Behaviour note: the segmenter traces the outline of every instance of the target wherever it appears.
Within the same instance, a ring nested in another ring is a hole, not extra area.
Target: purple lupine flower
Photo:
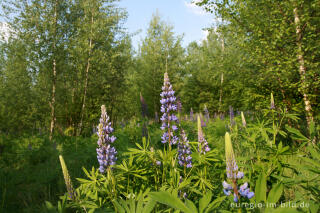
[[[192,152],[191,153],[189,142],[186,135],[184,130],[182,128],[181,132],[180,137],[181,135],[181,140],[179,140],[178,147],[178,159],[179,165],[187,168],[191,168],[192,166],[192,157],[190,156]]]
[[[116,136],[111,136],[109,135],[113,132],[113,128],[111,126],[111,122],[109,122],[109,117],[106,112],[106,108],[103,104],[101,107],[101,114],[100,123],[98,127],[98,131],[97,133],[99,137],[98,142],[97,142],[99,147],[96,149],[97,153],[97,158],[100,166],[99,169],[101,173],[104,173],[106,169],[110,169],[110,166],[114,165],[117,159],[116,156],[117,152],[115,148],[110,145],[116,140]]]
[[[169,78],[167,73],[165,73],[164,76],[164,84],[162,88],[162,93],[159,95],[163,98],[160,100],[161,106],[161,110],[160,110],[163,114],[161,118],[159,119],[163,122],[162,123],[161,129],[165,131],[162,136],[162,143],[169,143],[169,145],[176,144],[178,140],[178,137],[173,133],[178,129],[176,125],[178,119],[174,113],[174,111],[177,111],[176,98],[174,95],[175,92],[173,91],[172,86],[170,83]]]
[[[201,154],[205,154],[205,153],[210,151],[210,149],[208,145],[208,143],[204,137],[204,136],[201,125],[201,120],[199,114],[198,116],[198,150]]]
[[[194,121],[194,115],[192,107],[190,110],[190,121]]]
[[[233,106],[229,106],[230,119],[230,123],[231,127],[235,125],[234,116],[234,111],[232,107]]]
[[[140,96],[141,110],[142,117],[145,118],[148,116],[148,108],[146,103],[140,91]]]
[[[221,113],[220,116],[220,120],[224,120],[225,116],[224,113]]]
[[[238,171],[238,167],[236,162],[235,157],[232,146],[231,139],[229,133],[226,133],[225,140],[226,160],[226,169],[227,177],[233,184],[233,188],[230,184],[225,181],[224,180],[222,184],[223,186],[223,190],[224,194],[228,196],[231,195],[231,194],[233,190],[234,202],[238,202],[240,196],[250,199],[254,196],[254,192],[250,192],[250,189],[248,188],[248,184],[247,182],[242,185],[239,188],[237,184],[237,179],[241,179],[244,177],[244,173],[240,171]]]
[[[204,109],[204,115],[206,119],[206,121],[207,123],[210,119],[209,111],[208,110],[205,104]]]

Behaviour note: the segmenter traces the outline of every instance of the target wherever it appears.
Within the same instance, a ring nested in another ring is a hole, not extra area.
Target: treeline
[[[271,91],[274,95],[277,107],[299,113],[308,123],[319,119],[320,85],[320,5],[313,1],[258,1],[204,1],[198,3],[210,12],[215,7],[216,17],[221,17],[223,21],[211,29],[207,39],[201,42],[192,42],[185,49],[181,44],[183,37],[175,34],[173,27],[162,21],[159,15],[155,14],[150,22],[146,36],[141,42],[137,51],[131,45],[130,36],[124,27],[127,16],[125,9],[119,8],[115,0],[52,0],[48,1],[40,0],[7,0],[2,3],[3,14],[11,30],[10,39],[0,42],[0,132],[8,134],[35,133],[64,134],[66,130],[72,135],[91,134],[99,117],[100,105],[105,104],[113,123],[125,122],[134,117],[140,119],[140,92],[148,107],[148,117],[155,118],[160,112],[160,95],[164,72],[168,72],[174,88],[182,103],[184,113],[188,113],[192,109],[201,113],[206,105],[211,115],[224,112],[232,105],[234,109],[255,111],[266,107],[269,103]]]

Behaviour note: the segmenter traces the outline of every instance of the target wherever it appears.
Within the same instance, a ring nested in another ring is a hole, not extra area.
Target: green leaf
[[[211,191],[207,193],[200,199],[199,204],[199,213],[202,213],[206,207],[207,207],[211,200],[212,196],[212,192]]]
[[[159,191],[161,192],[152,192],[150,193],[150,197],[154,200],[160,203],[167,205],[171,207],[182,211],[186,213],[192,213],[192,210],[187,207],[180,199],[172,195],[168,192],[164,191]]]
[[[268,195],[267,203],[277,203],[281,196],[283,192],[283,184],[281,183],[277,183],[271,190]]]
[[[256,202],[258,202],[262,201],[266,202],[266,176],[264,172],[262,171],[259,176],[256,182],[255,191]]]
[[[46,201],[45,202],[46,208],[51,211],[56,209],[54,207],[51,203],[52,202]]]
[[[144,211],[142,212],[147,213],[151,213],[156,204],[156,202],[154,200],[150,199],[146,205],[145,204]]]
[[[118,213],[126,213],[124,208],[116,201],[114,201],[112,202],[116,210],[120,212]]]
[[[309,141],[309,139],[303,135],[300,131],[294,128],[289,127],[291,126],[286,125],[286,129],[292,134],[294,135],[290,136],[294,139],[304,141]]]
[[[185,201],[187,207],[193,211],[191,212],[197,213],[198,211],[194,203],[191,201],[187,199]]]
[[[226,196],[221,196],[223,197],[219,197],[215,199],[215,200],[210,203],[205,212],[206,213],[208,213],[215,208],[216,208],[225,200]]]
[[[299,211],[294,208],[285,207],[281,207],[281,206],[279,207],[272,212],[275,213],[299,213]],[[289,205],[289,203],[284,203],[286,204],[282,204],[285,205]]]
[[[129,204],[130,208],[130,212],[135,213],[136,211],[136,204],[134,199],[130,199],[130,206]]]

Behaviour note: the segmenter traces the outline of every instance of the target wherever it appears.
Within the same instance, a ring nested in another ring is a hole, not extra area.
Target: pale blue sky
[[[206,12],[201,8],[190,2],[193,0],[121,0],[118,3],[119,6],[126,9],[128,13],[128,18],[125,24],[125,26],[131,34],[141,31],[140,33],[132,37],[132,44],[137,49],[138,45],[146,35],[146,31],[153,14],[158,11],[163,21],[164,21],[170,24],[174,27],[174,31],[176,35],[180,35],[184,34],[182,46],[186,47],[191,41],[200,41],[206,37],[206,31],[202,30],[211,26],[215,22],[214,15]],[[0,21],[5,21],[0,18]]]
[[[201,29],[208,28],[213,24],[214,20],[214,15],[210,14],[206,12],[201,8],[191,3],[191,0],[122,0],[119,2],[119,6],[126,9],[128,13],[128,19],[125,25],[129,33],[134,33],[140,30],[142,30],[140,33],[132,37],[132,42],[134,47],[137,48],[142,39],[146,36],[146,31],[153,14],[158,10],[159,14],[162,18],[162,20],[169,23],[174,27],[174,31],[176,35],[180,35],[184,34],[183,45],[185,48],[191,41],[200,41],[206,37],[206,32]]]

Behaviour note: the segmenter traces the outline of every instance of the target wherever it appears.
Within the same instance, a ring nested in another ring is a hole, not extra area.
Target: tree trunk
[[[311,105],[309,97],[307,93],[306,71],[306,68],[304,62],[304,57],[302,47],[302,33],[300,23],[300,18],[298,13],[298,9],[297,7],[293,9],[294,17],[294,21],[296,28],[296,35],[297,53],[297,57],[299,64],[299,71],[301,83],[301,93],[302,93],[305,106],[306,116],[308,127],[310,127],[310,123],[314,120],[313,118]]]
[[[90,67],[91,54],[92,50],[92,36],[93,38],[92,31],[92,26],[94,21],[93,16],[93,11],[91,14],[90,37],[89,42],[89,50],[86,69],[85,83],[84,88],[83,99],[81,111],[81,117],[79,127],[79,136],[82,132],[83,126],[83,121],[85,109],[86,101],[87,92],[88,84],[89,71]]]
[[[57,76],[56,67],[56,47],[57,21],[57,14],[58,0],[55,1],[54,16],[54,21],[53,25],[54,25],[53,52],[53,60],[52,79],[52,87],[51,102],[49,102],[51,110],[51,117],[50,134],[49,139],[51,142],[54,132],[56,120],[55,111],[55,105],[56,87],[56,74]]]
[[[221,82],[220,89],[219,94],[220,92],[219,102],[219,106],[218,113],[221,114],[222,107],[222,103],[223,89],[223,73],[221,73]],[[221,44],[222,56],[222,60],[224,57],[224,52],[225,48],[224,43],[224,39],[222,36]]]

